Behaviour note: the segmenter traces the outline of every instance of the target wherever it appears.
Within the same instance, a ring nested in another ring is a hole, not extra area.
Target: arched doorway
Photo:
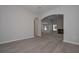
[[[63,36],[64,32],[63,34],[64,26],[64,15],[62,14],[55,14],[53,15],[52,15],[45,17],[41,20],[41,36],[49,35],[53,36],[57,36],[62,37],[63,40]]]

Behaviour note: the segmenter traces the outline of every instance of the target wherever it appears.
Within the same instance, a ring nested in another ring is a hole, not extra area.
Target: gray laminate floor
[[[48,35],[44,35],[44,36],[40,38],[38,37],[27,39],[17,41],[9,43],[3,44],[0,45],[0,53],[54,53],[52,52],[57,53],[63,53],[66,52],[64,53],[68,52],[66,53],[70,52],[69,53],[73,52],[77,52],[78,54],[79,50],[79,46],[66,43],[63,42],[63,35],[61,34],[54,34],[56,35],[52,34],[50,35],[49,33]]]
[[[64,43],[64,52],[69,53],[79,53],[79,45],[70,44],[68,43]]]

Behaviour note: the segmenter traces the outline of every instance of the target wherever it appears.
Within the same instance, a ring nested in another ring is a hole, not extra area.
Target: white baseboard
[[[75,42],[67,41],[68,40],[64,40],[62,41],[68,43],[72,44],[79,45],[79,43]]]
[[[29,37],[18,39],[17,39],[6,41],[0,42],[0,44],[3,44],[12,42],[25,39],[34,38],[34,36],[30,37]]]

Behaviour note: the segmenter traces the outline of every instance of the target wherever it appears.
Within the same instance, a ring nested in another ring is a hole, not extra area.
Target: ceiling
[[[22,7],[33,13],[37,15],[40,15],[51,10],[55,10],[54,9],[61,6],[62,5],[22,5],[24,6],[20,6]]]

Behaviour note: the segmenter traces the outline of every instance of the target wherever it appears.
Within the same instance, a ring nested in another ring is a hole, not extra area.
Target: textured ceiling
[[[22,5],[24,6],[20,6],[24,8],[37,15],[40,15],[51,10],[53,10],[58,7],[60,7],[60,5]]]

